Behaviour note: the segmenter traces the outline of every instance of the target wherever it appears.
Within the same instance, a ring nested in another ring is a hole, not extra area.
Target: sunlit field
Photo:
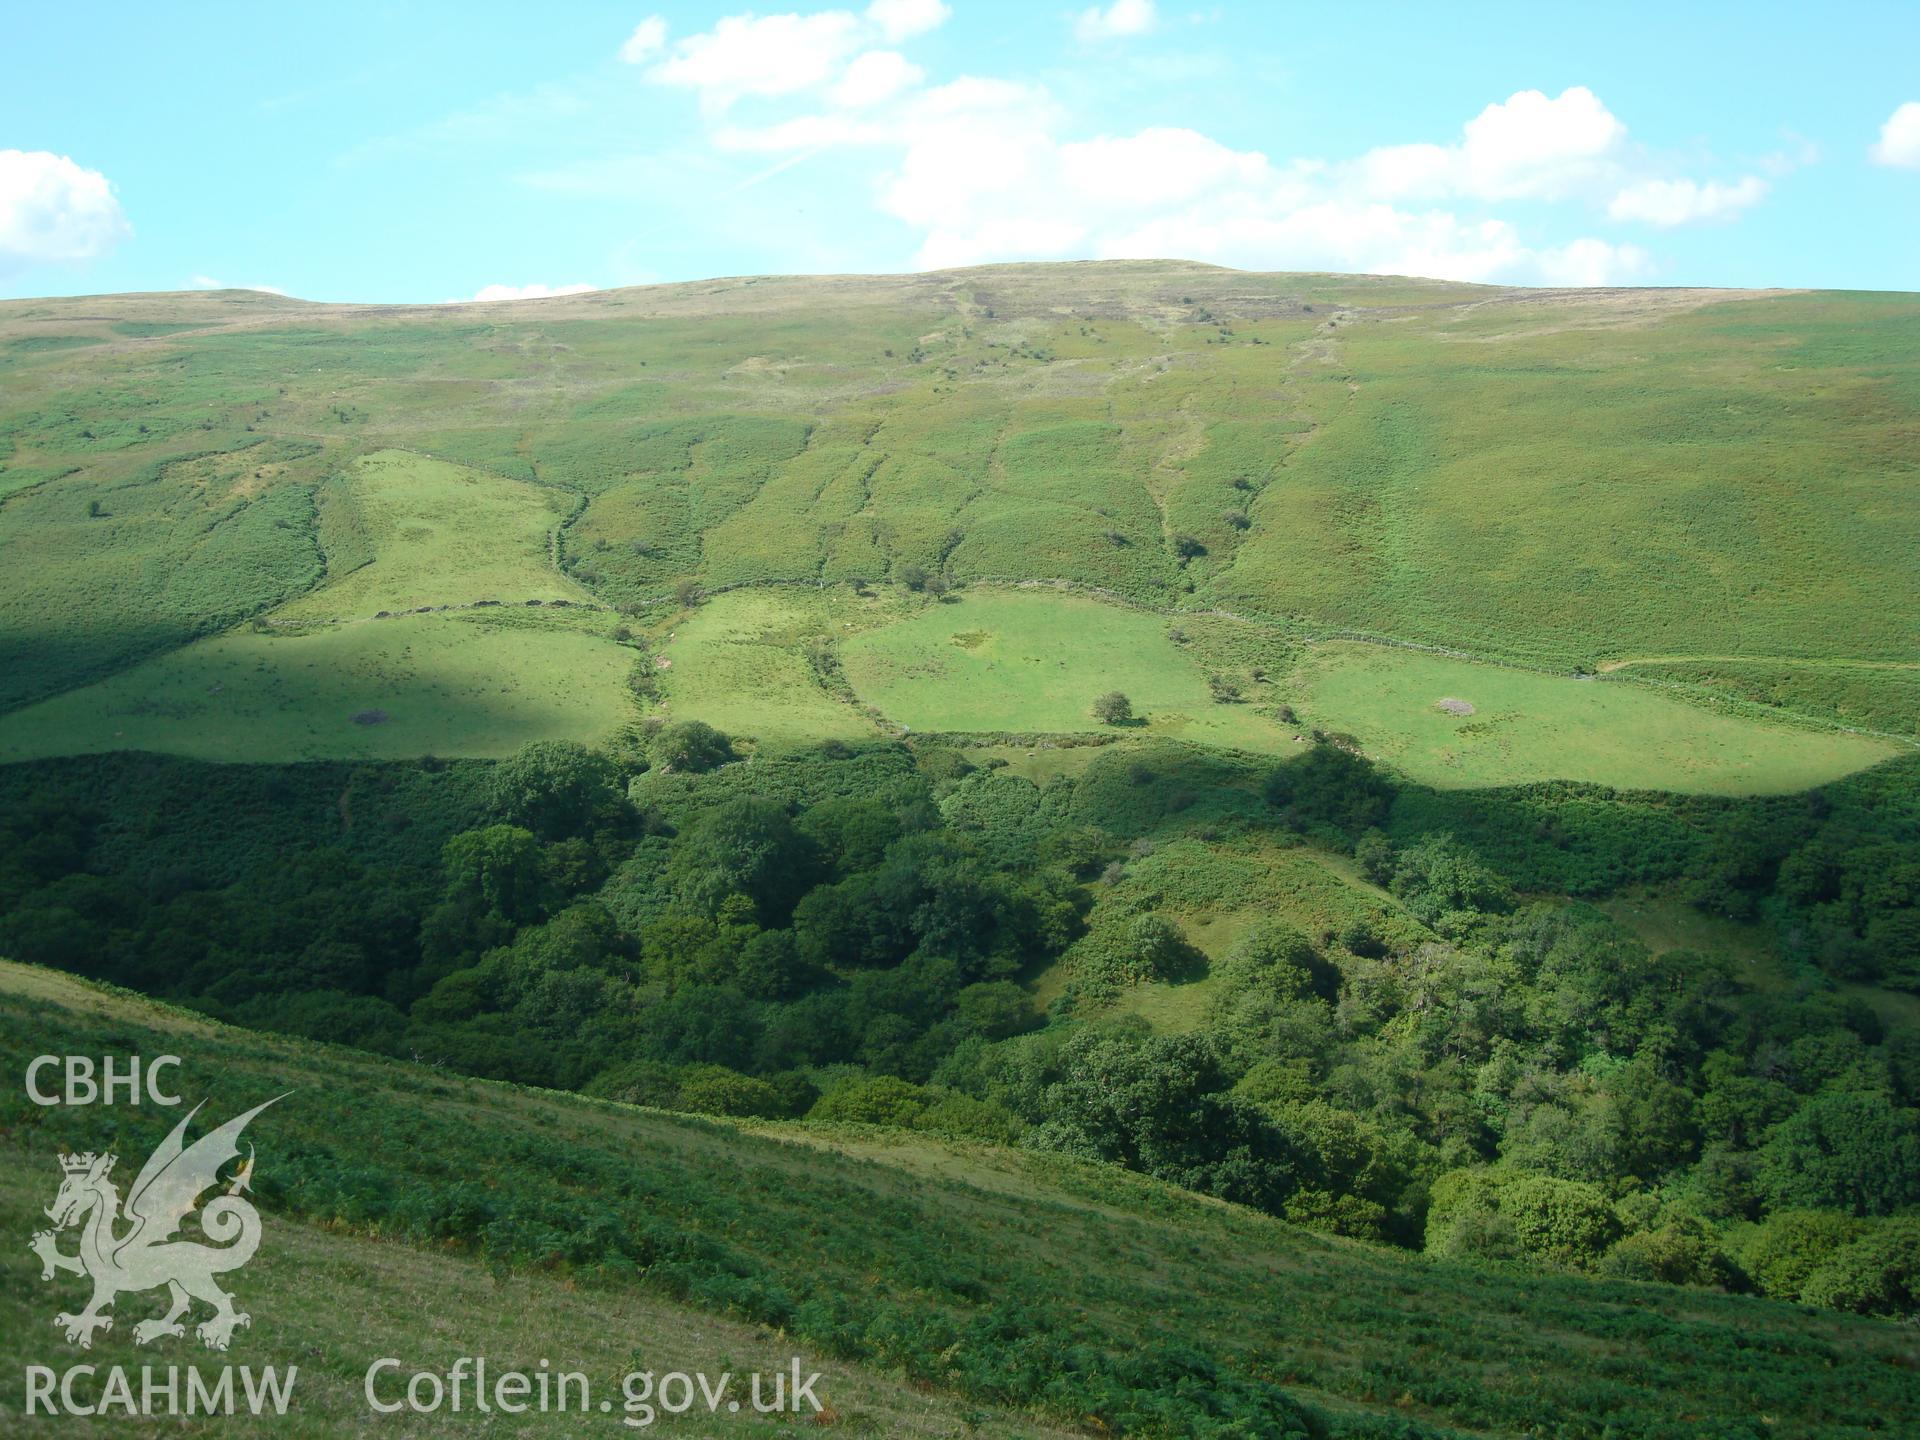
[[[1422,782],[1459,788],[1553,779],[1581,780],[1624,789],[1653,789],[1716,794],[1771,794],[1809,789],[1912,748],[1887,741],[1821,729],[1794,728],[1688,704],[1668,693],[1628,683],[1562,676],[1467,662],[1398,648],[1352,644],[1322,646],[1301,669],[1299,711],[1311,724],[1357,737],[1371,755]]]

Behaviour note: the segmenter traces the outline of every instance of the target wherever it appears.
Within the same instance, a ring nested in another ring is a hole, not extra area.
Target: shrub
[[[1457,842],[1451,835],[1441,834],[1426,839],[1400,852],[1389,887],[1415,916],[1431,926],[1449,914],[1505,913],[1513,908],[1515,896],[1506,882],[1486,867],[1471,850]]]
[[[702,721],[690,720],[671,724],[662,728],[652,743],[651,754],[654,763],[664,770],[691,773],[704,773],[737,758],[730,739]]]
[[[1129,698],[1123,692],[1113,691],[1104,694],[1097,698],[1092,707],[1093,717],[1103,724],[1116,726],[1125,724],[1133,719],[1133,709]]]
[[[1621,1238],[1603,1258],[1598,1268],[1609,1277],[1681,1285],[1731,1288],[1739,1274],[1709,1227],[1692,1216],[1676,1215],[1657,1228]]]
[[[1205,956],[1190,944],[1177,923],[1159,915],[1149,914],[1136,917],[1117,931],[1109,931],[1089,938],[1081,953],[1087,972],[1096,980],[1125,985],[1154,980],[1171,980],[1188,976],[1205,964]]]
[[[1759,1152],[1756,1181],[1761,1196],[1775,1209],[1838,1209],[1857,1215],[1883,1215],[1920,1201],[1920,1119],[1911,1109],[1897,1110],[1877,1095],[1826,1093],[1813,1098],[1773,1130]]]
[[[671,1109],[678,1101],[679,1079],[674,1067],[653,1059],[634,1059],[616,1065],[604,1071],[581,1088],[585,1094],[623,1103]]]
[[[1498,1192],[1509,1177],[1504,1173],[1481,1169],[1457,1169],[1442,1174],[1432,1184],[1423,1245],[1428,1253],[1446,1258],[1483,1261],[1516,1260],[1522,1255],[1513,1227],[1498,1207]]]
[[[1300,758],[1280,764],[1270,775],[1264,791],[1269,803],[1288,812],[1294,820],[1310,825],[1325,825],[1352,834],[1377,826],[1385,817],[1394,792],[1369,762],[1334,743],[1320,742]]]
[[[1362,835],[1355,848],[1355,858],[1367,879],[1376,885],[1387,886],[1392,880],[1396,866],[1396,857],[1393,845],[1385,833],[1377,829],[1370,829]]]
[[[1740,1250],[1741,1265],[1763,1294],[1785,1300],[1798,1300],[1809,1278],[1830,1259],[1864,1233],[1866,1223],[1837,1211],[1798,1211],[1777,1212],[1750,1232]]]
[[[892,1076],[869,1076],[844,1082],[823,1094],[809,1112],[807,1117],[812,1120],[912,1127],[930,1107],[931,1097],[923,1087]]]
[[[933,1100],[911,1123],[914,1129],[956,1138],[979,1140],[999,1144],[1011,1144],[1018,1139],[1022,1127],[1017,1117],[1000,1104],[955,1093],[946,1093]]]
[[[1337,938],[1341,946],[1357,957],[1372,959],[1384,958],[1389,952],[1389,945],[1366,921],[1353,921],[1342,927]]]
[[[1810,1275],[1799,1296],[1806,1303],[1874,1315],[1912,1316],[1920,1312],[1920,1217],[1906,1216],[1886,1222],[1844,1247]]]
[[[698,1113],[757,1118],[779,1118],[789,1113],[784,1096],[769,1082],[719,1066],[688,1066],[680,1073],[676,1108]]]
[[[1452,1258],[1521,1259],[1533,1264],[1592,1270],[1621,1234],[1620,1220],[1602,1193],[1591,1184],[1517,1171],[1454,1170],[1436,1179],[1431,1194],[1426,1231],[1426,1249]]]
[[[1317,1099],[1265,1106],[1272,1123],[1302,1157],[1303,1188],[1288,1200],[1285,1212],[1289,1219],[1327,1232],[1374,1240],[1388,1240],[1389,1210],[1407,1183],[1408,1174],[1394,1139],[1376,1123]]]
[[[999,1040],[1034,1029],[1042,1022],[1034,1009],[1034,1001],[1024,987],[1013,981],[978,982],[961,990],[953,999],[955,1018],[967,1032],[991,1040]]]
[[[1500,1193],[1499,1204],[1525,1254],[1536,1261],[1585,1269],[1591,1269],[1620,1233],[1620,1222],[1603,1194],[1594,1185],[1545,1176],[1530,1176],[1510,1184]]]
[[[1212,1043],[1200,1036],[1142,1037],[1126,1030],[1082,1032],[1068,1041],[1060,1054],[1060,1080],[1047,1088],[1041,1105],[1048,1120],[1027,1133],[1024,1143],[1033,1148],[1114,1163],[1193,1189],[1277,1213],[1297,1186],[1302,1158],[1257,1108],[1227,1093],[1227,1078]]]
[[[797,829],[784,806],[775,801],[742,795],[707,810],[685,831],[669,865],[668,878],[679,901],[696,913],[717,917],[729,896],[741,896],[752,902],[752,912],[763,925],[782,925],[820,872],[821,860],[816,843]]]
[[[1228,704],[1241,702],[1243,696],[1242,688],[1238,682],[1227,676],[1212,672],[1207,678],[1211,698],[1217,703]]]
[[[488,790],[495,811],[510,823],[523,826],[544,839],[579,833],[597,820],[613,818],[624,805],[615,768],[608,759],[573,741],[530,741],[494,769]]]

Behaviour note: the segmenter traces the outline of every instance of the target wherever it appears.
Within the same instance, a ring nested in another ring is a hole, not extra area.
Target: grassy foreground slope
[[[630,1365],[769,1369],[796,1348],[817,1360],[841,1423],[886,1433],[1040,1433],[1049,1428],[1175,1435],[1887,1436],[1920,1425],[1913,1335],[1900,1327],[1696,1291],[1488,1273],[1330,1239],[1139,1179],[1066,1161],[877,1132],[733,1126],[524,1090],[229,1028],[47,971],[0,965],[0,1028],[6,1054],[181,1054],[183,1090],[224,1115],[291,1088],[295,1092],[251,1129],[268,1238],[237,1286],[254,1321],[226,1358],[233,1363],[299,1363],[312,1413],[285,1433],[339,1433],[357,1426],[357,1379],[369,1355],[442,1371],[458,1355],[578,1363],[600,1387]],[[41,1111],[7,1088],[0,1220],[24,1240],[51,1193],[63,1144],[143,1156],[175,1117],[149,1109]],[[71,1281],[42,1290],[30,1255],[8,1246],[5,1405],[17,1405],[22,1363],[72,1363],[41,1314],[70,1299]],[[88,1359],[140,1363],[124,1336],[142,1301],[127,1296],[119,1326]],[[1010,1425],[1002,1406],[1037,1417]]]
[[[928,1390],[867,1365],[833,1361],[751,1322],[727,1317],[629,1285],[589,1285],[541,1271],[510,1272],[442,1245],[385,1243],[366,1232],[269,1212],[261,1252],[229,1286],[254,1319],[224,1357],[197,1346],[139,1347],[132,1340],[132,1321],[150,1296],[125,1296],[117,1307],[126,1318],[83,1355],[65,1348],[47,1319],[70,1301],[71,1279],[58,1286],[41,1281],[39,1262],[19,1246],[0,1252],[0,1358],[6,1368],[0,1415],[19,1415],[25,1366],[122,1366],[131,1372],[136,1395],[141,1365],[196,1367],[211,1381],[224,1364],[297,1372],[287,1413],[157,1420],[143,1433],[122,1413],[20,1420],[20,1434],[57,1426],[61,1433],[220,1436],[238,1426],[275,1436],[424,1435],[627,1434],[621,1378],[633,1371],[733,1374],[735,1396],[747,1395],[748,1375],[774,1376],[799,1356],[805,1372],[827,1377],[815,1389],[827,1424],[850,1432],[911,1437],[1035,1437],[1069,1433],[1026,1415]],[[382,1371],[378,1387],[383,1404],[396,1401],[415,1368],[444,1369],[460,1356],[486,1356],[492,1375],[511,1368],[534,1375],[543,1361],[587,1375],[593,1397],[612,1397],[614,1412],[508,1418],[475,1413],[469,1387],[464,1413],[372,1413],[363,1395],[367,1369],[380,1358],[405,1358],[404,1369]],[[0,1181],[0,1214],[11,1233],[34,1230],[58,1173],[39,1147],[12,1135],[0,1145],[7,1167]],[[791,1421],[728,1413],[712,1416],[698,1405],[681,1417],[655,1412],[649,1430],[694,1436],[752,1436],[790,1432]],[[102,1379],[77,1386],[82,1405],[100,1398]]]

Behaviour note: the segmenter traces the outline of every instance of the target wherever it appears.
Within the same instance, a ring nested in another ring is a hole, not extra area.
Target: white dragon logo
[[[91,1277],[95,1289],[89,1303],[78,1315],[62,1312],[52,1321],[70,1343],[90,1349],[95,1331],[110,1331],[114,1318],[101,1312],[121,1293],[168,1287],[172,1304],[164,1318],[143,1320],[133,1330],[137,1344],[185,1335],[181,1320],[196,1299],[212,1305],[216,1313],[195,1328],[208,1348],[226,1351],[236,1328],[250,1325],[250,1316],[235,1309],[232,1296],[220,1287],[215,1277],[245,1265],[257,1249],[261,1233],[259,1213],[241,1193],[248,1188],[253,1166],[252,1148],[224,1192],[199,1209],[200,1228],[214,1246],[173,1239],[204,1191],[219,1183],[218,1170],[239,1154],[238,1139],[247,1123],[282,1096],[257,1106],[186,1146],[182,1135],[201,1106],[188,1113],[152,1154],[134,1181],[122,1216],[118,1190],[108,1179],[117,1157],[112,1154],[61,1155],[64,1178],[53,1205],[44,1210],[54,1228],[36,1233],[28,1247],[42,1259],[44,1281],[62,1271]],[[56,1248],[56,1232],[84,1222],[77,1255],[66,1255]],[[124,1219],[133,1222],[126,1234],[115,1233]]]

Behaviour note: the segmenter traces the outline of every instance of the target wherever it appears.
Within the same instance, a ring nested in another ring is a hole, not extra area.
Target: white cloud
[[[1429,143],[1413,143],[1374,149],[1365,153],[1350,166],[1360,193],[1386,199],[1414,196],[1440,196],[1449,190],[1449,177],[1456,167],[1455,154],[1446,147]]]
[[[79,166],[71,158],[42,151],[28,152],[0,149],[0,270],[38,263],[88,260],[108,252],[132,231],[105,175]]]
[[[1488,200],[1527,198],[1558,199],[1608,176],[1617,168],[1616,156],[1626,136],[1626,128],[1588,88],[1575,85],[1553,99],[1538,90],[1524,90],[1486,108],[1463,127],[1461,140],[1450,145],[1418,144],[1380,148],[1363,155],[1352,169],[1364,192],[1377,198],[1463,196]]]
[[[1609,204],[1607,214],[1616,221],[1638,221],[1664,228],[1707,221],[1729,221],[1765,198],[1770,188],[1765,180],[1750,175],[1730,185],[1716,181],[1701,183],[1688,179],[1639,181],[1621,190]]]
[[[952,15],[950,7],[941,0],[875,0],[865,11],[865,17],[879,28],[885,41],[892,44],[939,27]]]
[[[1101,202],[1132,202],[1155,205],[1186,201],[1227,184],[1265,184],[1272,174],[1267,158],[1258,152],[1238,152],[1190,129],[1150,128],[1129,137],[1096,139],[1060,147],[1061,170],[1073,192]]]
[[[838,9],[807,14],[737,15],[721,18],[712,29],[680,40],[668,55],[646,73],[649,81],[696,90],[705,109],[720,113],[744,97],[774,98],[813,93],[843,107],[860,108],[878,104],[922,82],[925,73],[890,46],[940,26],[952,13],[943,0],[875,0],[861,15]],[[655,38],[664,46],[664,24]]]
[[[719,150],[773,158],[733,189],[755,186],[829,148],[872,152],[876,209],[918,233],[917,267],[936,268],[1027,258],[1194,258],[1249,268],[1357,271],[1574,286],[1628,283],[1651,272],[1653,260],[1644,248],[1578,232],[1549,241],[1523,234],[1513,218],[1488,210],[1506,201],[1578,201],[1600,212],[1659,225],[1733,216],[1765,195],[1768,182],[1755,176],[1730,183],[1647,179],[1643,154],[1627,145],[1627,127],[1586,87],[1517,91],[1466,121],[1453,141],[1382,147],[1350,160],[1273,158],[1177,125],[1075,137],[1057,100],[1042,86],[977,75],[929,86],[919,66],[880,43],[880,31],[905,24],[906,0],[897,6],[721,20],[709,33],[681,41],[648,78],[696,89],[711,112],[749,94],[788,100],[748,124],[714,122],[708,138]],[[1157,22],[1151,5],[1121,0],[1079,16],[1081,33],[1092,38],[1143,31]]]
[[[917,95],[898,115],[890,138],[903,147],[897,167],[879,182],[880,208],[912,225],[936,233],[1006,218],[1025,223],[1031,210],[1048,205],[1047,189],[1058,184],[1049,166],[1058,148],[1047,133],[1047,105],[1041,91],[1013,82],[966,77]]]
[[[1565,193],[1624,140],[1626,128],[1587,87],[1575,86],[1550,101],[1540,90],[1521,91],[1502,104],[1490,105],[1465,127],[1463,153],[1467,193],[1490,199]]]
[[[1551,284],[1570,287],[1592,287],[1624,284],[1646,276],[1652,268],[1652,259],[1643,249],[1632,245],[1617,245],[1595,238],[1582,238],[1562,247],[1542,252],[1535,257],[1533,263],[1541,278]]]
[[[831,146],[867,146],[885,144],[894,134],[883,124],[842,114],[802,116],[763,127],[723,127],[713,132],[712,141],[720,150],[742,152],[780,152],[811,151]]]
[[[649,71],[649,78],[659,83],[694,89],[709,108],[724,109],[743,96],[777,97],[817,88],[834,77],[847,57],[861,46],[863,27],[858,17],[845,10],[828,10],[809,15],[729,16],[720,20],[713,29],[679,41],[670,57]]]
[[[552,298],[593,292],[597,287],[582,283],[554,286],[536,283],[520,286],[493,284],[485,286],[469,299],[452,301],[447,303],[468,303]]]
[[[902,146],[898,164],[881,182],[877,200],[883,211],[924,232],[915,263],[928,269],[1024,258],[1192,258],[1251,268],[1389,272],[1474,281],[1513,279],[1559,284],[1617,283],[1645,269],[1644,252],[1588,239],[1557,250],[1535,250],[1506,220],[1462,218],[1446,210],[1412,210],[1343,193],[1324,167],[1307,163],[1275,164],[1260,152],[1235,150],[1191,129],[1165,128],[1063,143],[1051,136],[1058,117],[1044,91],[998,81],[967,79],[923,93],[898,113],[884,140]]]
[[[1243,197],[1238,204],[1195,206],[1182,213],[1156,217],[1134,229],[1103,237],[1099,258],[1193,258],[1260,269],[1347,271],[1408,274],[1471,281],[1515,276],[1532,257],[1511,225],[1501,220],[1466,222],[1444,211],[1412,213],[1381,203],[1327,199],[1299,206],[1261,203],[1258,197]]]
[[[896,51],[866,51],[852,61],[831,93],[834,103],[847,108],[863,108],[882,102],[920,83],[925,72]]]
[[[1645,252],[1588,237],[1555,250],[1529,247],[1512,224],[1500,219],[1468,220],[1442,210],[1406,211],[1384,203],[1329,199],[1301,205],[1257,195],[1231,195],[1145,218],[1135,225],[1076,223],[1062,215],[990,220],[966,231],[942,230],[930,235],[918,258],[926,269],[1039,256],[1194,259],[1258,270],[1295,270],[1401,274],[1478,283],[1505,281],[1562,285],[1622,284],[1647,270]]]
[[[1870,147],[1871,158],[1881,166],[1920,169],[1920,101],[1909,101],[1898,106],[1882,127],[1878,142]]]
[[[1115,0],[1103,9],[1097,6],[1088,9],[1075,16],[1074,35],[1082,42],[1092,42],[1140,35],[1152,31],[1158,22],[1153,0]]]
[[[655,15],[642,20],[624,43],[619,52],[619,60],[631,64],[640,64],[652,58],[665,48],[668,29],[667,23],[661,16]]]

